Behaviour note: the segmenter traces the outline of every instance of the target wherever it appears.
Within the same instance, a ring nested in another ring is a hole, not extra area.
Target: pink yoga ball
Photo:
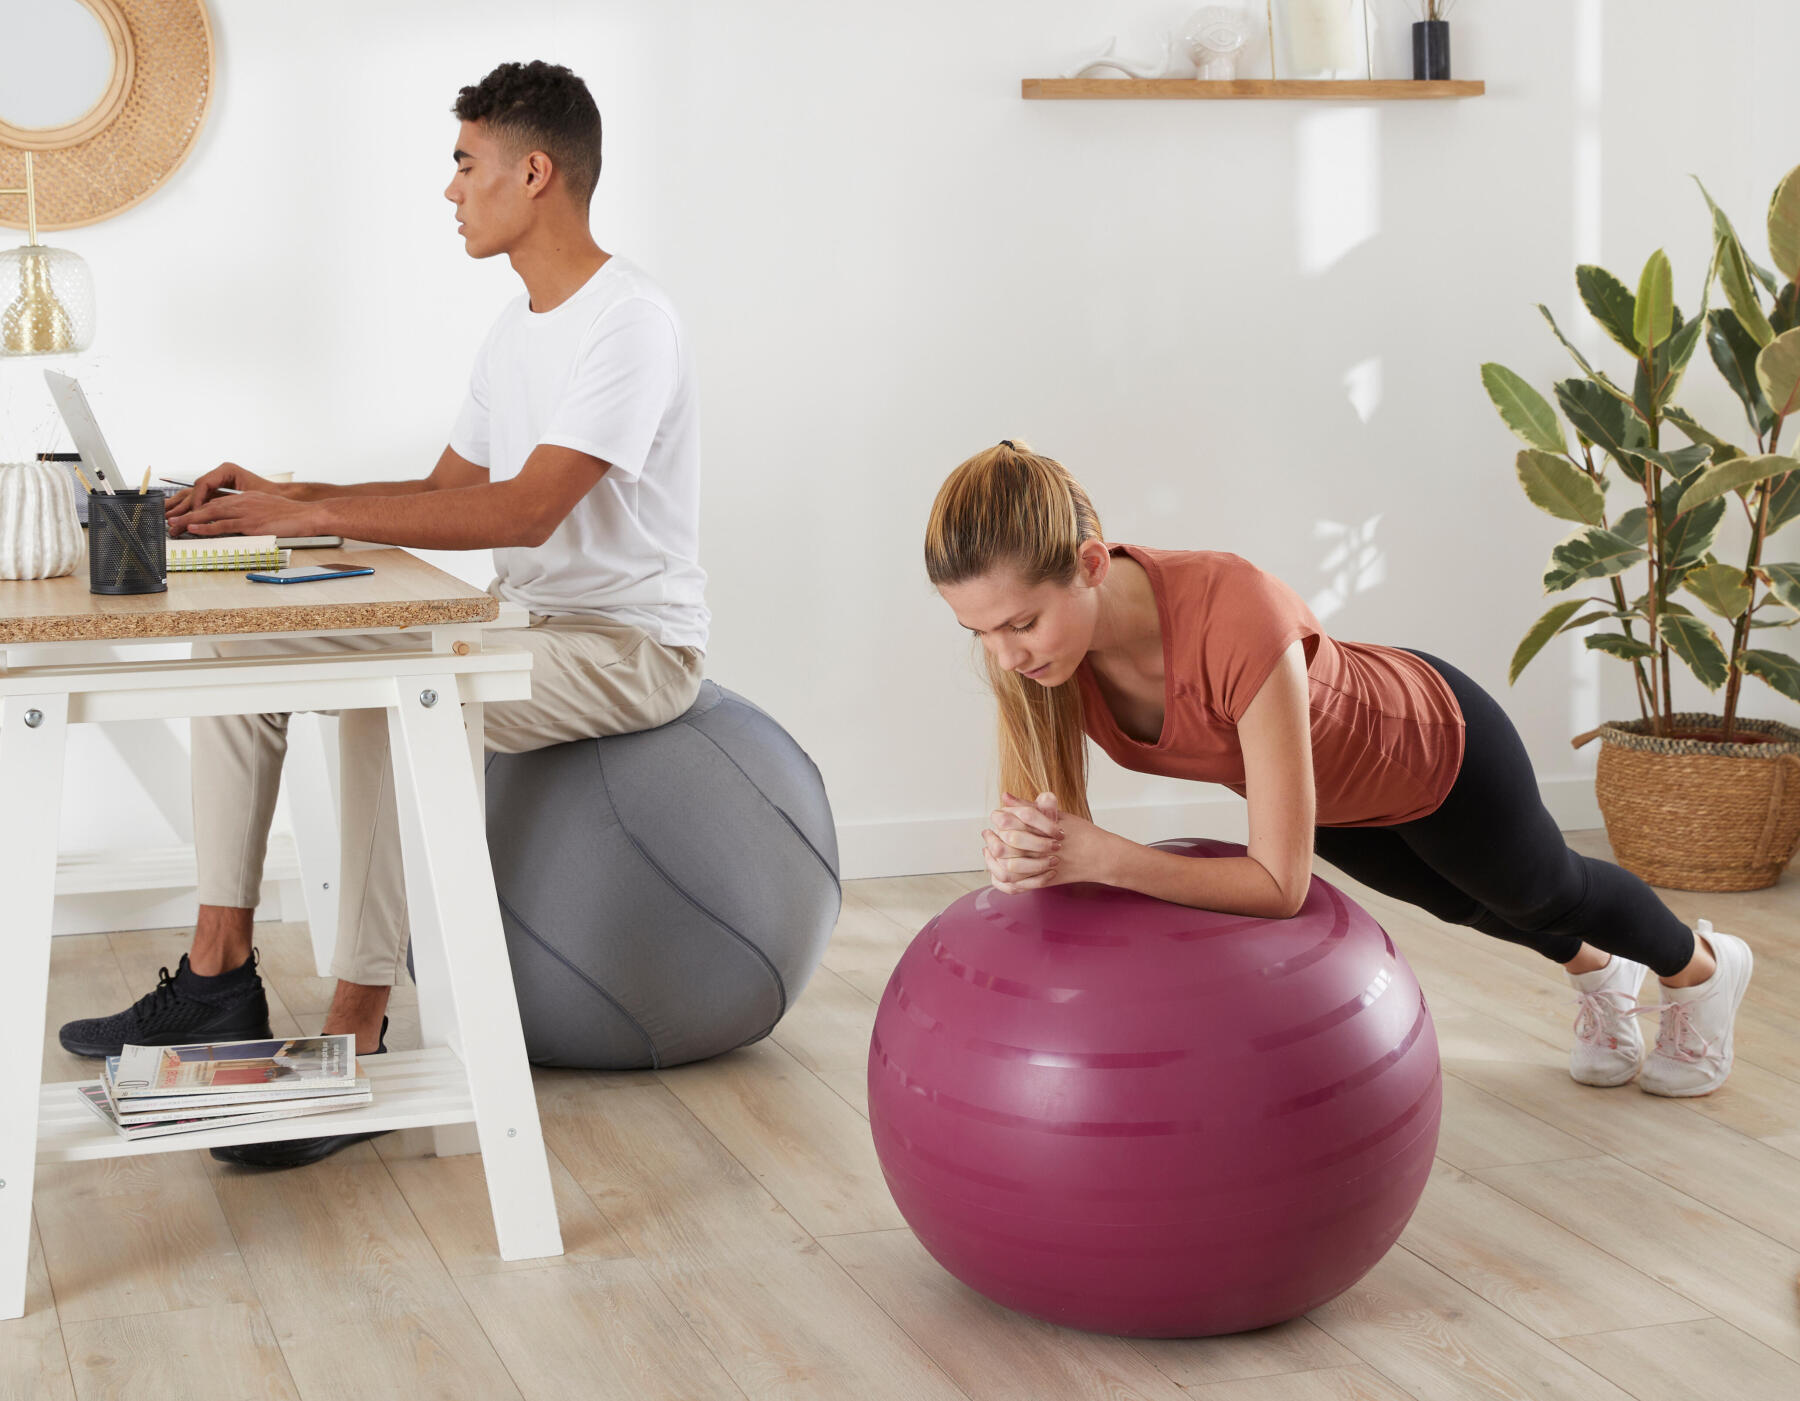
[[[1098,885],[1074,885],[1008,896],[986,888],[960,898],[917,935],[895,969],[878,1008],[868,1070],[870,1120],[877,1153],[896,1204],[926,1250],[956,1278],[999,1304],[1064,1326],[1136,1337],[1208,1336],[1264,1327],[1304,1314],[1354,1285],[1394,1244],[1423,1194],[1438,1137],[1442,1086],[1435,1032],[1417,979],[1377,921],[1337,889],[1315,876],[1300,914],[1270,921],[1201,911]],[[1243,854],[1243,847],[1188,839],[1162,847],[1195,858]]]

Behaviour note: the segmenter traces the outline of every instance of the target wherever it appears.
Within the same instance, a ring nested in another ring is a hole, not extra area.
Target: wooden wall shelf
[[[1047,100],[1138,99],[1184,100],[1414,100],[1473,97],[1485,94],[1484,80],[1419,81],[1415,80],[1302,80],[1240,79],[1228,81],[1203,81],[1191,79],[1028,79],[1021,81],[1021,96],[1026,99]]]

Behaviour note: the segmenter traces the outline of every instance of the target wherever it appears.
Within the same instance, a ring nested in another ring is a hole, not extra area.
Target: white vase
[[[1281,0],[1277,12],[1289,72],[1281,76],[1310,79],[1339,79],[1365,76],[1365,0]]]
[[[83,551],[82,534],[76,514],[73,492],[66,469],[58,463],[32,462],[0,465],[0,579],[14,580],[52,578],[72,574],[81,562]]]

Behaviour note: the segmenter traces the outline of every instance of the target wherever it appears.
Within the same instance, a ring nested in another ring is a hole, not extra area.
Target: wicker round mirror
[[[14,28],[9,36],[41,73],[67,74],[65,93],[56,92],[49,81],[30,94],[9,83],[14,95],[0,105],[0,189],[24,186],[23,153],[35,154],[38,228],[49,231],[91,224],[131,207],[153,193],[186,158],[205,120],[214,84],[212,35],[204,0],[76,0],[95,20],[111,53],[111,65],[93,61],[91,27],[83,15],[67,15],[67,0],[58,8],[27,0],[34,19],[24,27],[48,49],[60,40],[65,53],[32,51]],[[27,221],[24,196],[0,196],[0,225],[23,229]],[[55,125],[26,125],[62,105],[82,106],[98,90],[85,109]]]

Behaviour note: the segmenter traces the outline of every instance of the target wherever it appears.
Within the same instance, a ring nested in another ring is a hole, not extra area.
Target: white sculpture
[[[1173,37],[1166,32],[1162,37],[1161,57],[1155,62],[1127,59],[1115,55],[1116,36],[1110,36],[1102,48],[1094,56],[1066,72],[1063,76],[1070,79],[1094,76],[1099,76],[1102,70],[1112,70],[1122,77],[1152,79],[1180,76],[1180,60],[1173,58]]]
[[[1235,6],[1211,5],[1198,10],[1189,20],[1183,38],[1201,80],[1230,80],[1236,77],[1237,56],[1255,32],[1252,18],[1246,10]]]

